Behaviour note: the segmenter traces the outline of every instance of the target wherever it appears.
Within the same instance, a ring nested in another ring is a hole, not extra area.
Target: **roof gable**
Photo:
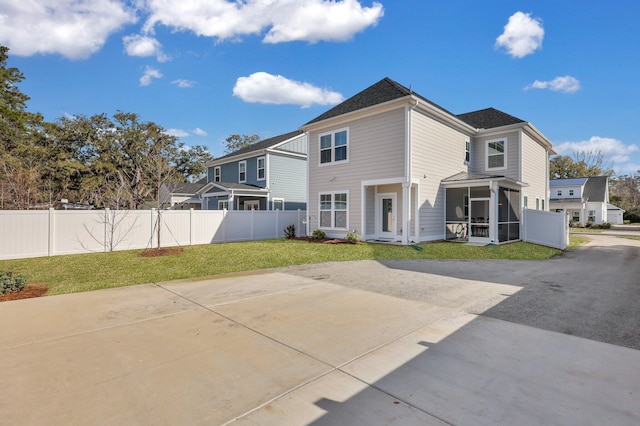
[[[385,78],[372,85],[305,124],[307,125],[373,106],[394,100],[413,95],[447,113],[453,116],[456,116],[445,109],[389,78]]]
[[[215,159],[214,161],[217,162],[220,160],[233,157],[239,155],[248,154],[252,152],[258,152],[267,149],[271,148],[287,140],[303,134],[302,130],[296,130],[291,132],[280,135],[260,141],[223,156]]]
[[[478,129],[488,129],[510,125],[514,124],[525,123],[525,121],[510,115],[494,108],[490,107],[485,109],[457,115],[459,119]]]
[[[588,201],[593,202],[608,202],[607,192],[608,190],[608,176],[598,176],[596,177],[588,177],[584,189],[583,195]]]

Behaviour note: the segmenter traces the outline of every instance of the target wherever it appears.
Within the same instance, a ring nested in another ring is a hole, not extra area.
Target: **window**
[[[466,141],[465,142],[465,162],[467,162],[467,164],[470,160],[470,141],[468,140]]]
[[[345,129],[332,133],[320,135],[319,141],[320,143],[320,164],[328,164],[348,160],[348,131]]]
[[[259,157],[257,160],[257,180],[265,180],[265,167],[266,161],[265,157]]]
[[[536,198],[536,210],[539,210],[540,208],[540,199],[538,198]]]
[[[523,201],[524,208],[528,208],[528,196],[524,196]]]
[[[543,199],[542,198],[541,203],[542,210],[545,210],[545,200]]]
[[[341,192],[343,193],[320,193],[320,228],[337,229],[347,229],[347,219],[348,215],[347,200],[347,193]]]
[[[218,203],[218,210],[228,210],[228,201],[226,200],[219,200]]]
[[[503,140],[498,140],[496,141],[487,141],[487,151],[486,168],[489,169],[502,168],[506,168],[505,154],[506,152],[506,142]]]
[[[575,190],[571,189],[569,191],[569,196],[574,196],[574,191]]]
[[[562,190],[557,190],[557,196],[562,196]]]
[[[588,213],[588,221],[595,222],[596,220],[596,211],[594,210],[589,210]]]
[[[580,222],[580,212],[578,211],[573,211],[572,214],[572,220],[575,222]]]
[[[280,211],[284,210],[284,199],[280,198],[274,198],[272,201],[272,208],[275,212],[275,210],[280,210]]]
[[[239,162],[239,178],[238,176],[239,183],[243,183],[246,182],[246,161],[243,161]]]
[[[213,181],[216,182],[221,182],[221,168],[220,166],[216,166],[214,169],[214,176]]]

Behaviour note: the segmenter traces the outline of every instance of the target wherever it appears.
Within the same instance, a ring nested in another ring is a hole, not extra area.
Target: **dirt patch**
[[[0,295],[0,302],[24,299],[38,297],[42,296],[46,294],[48,290],[47,284],[31,284],[27,286],[21,291],[8,293]]]
[[[138,255],[144,257],[153,257],[166,256],[175,255],[183,253],[184,249],[181,247],[173,247],[169,248],[160,248],[145,250]]]

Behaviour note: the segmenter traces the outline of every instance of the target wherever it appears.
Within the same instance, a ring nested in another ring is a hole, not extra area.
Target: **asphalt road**
[[[485,261],[471,260],[356,262],[332,263],[330,269],[323,265],[305,265],[288,268],[287,272],[342,285],[408,299],[439,304],[448,303],[455,304],[459,282],[449,278],[465,279],[470,282],[504,284],[517,287],[515,292],[503,295],[502,300],[477,298],[465,306],[467,312],[537,328],[581,337],[640,350],[640,241],[605,235],[589,235],[591,241],[575,250],[546,261]]]

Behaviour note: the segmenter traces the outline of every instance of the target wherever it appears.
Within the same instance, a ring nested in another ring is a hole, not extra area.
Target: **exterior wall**
[[[467,169],[465,161],[465,142],[469,137],[416,111],[412,111],[411,115],[412,130],[411,134],[412,142],[411,148],[412,158],[411,166],[412,178],[420,180],[418,201],[420,226],[419,224],[419,241],[443,239],[445,234],[445,189],[440,185],[441,180]],[[414,229],[413,222],[410,229]]]
[[[348,229],[363,235],[363,225],[361,221],[361,181],[371,179],[398,178],[404,176],[405,107],[385,112],[374,116],[358,119],[348,123],[315,130],[309,133],[309,151],[308,155],[309,173],[309,204],[308,209],[310,233],[319,227],[319,192],[348,191]],[[327,132],[340,130],[348,128],[348,160],[328,165],[320,165],[319,154],[319,135]],[[341,237],[345,235],[345,230],[326,231],[327,235]],[[398,203],[402,202],[400,197]]]
[[[301,134],[300,136],[282,145],[277,148],[279,150],[292,152],[302,154],[307,154],[307,139],[305,134]]]
[[[270,192],[270,201],[274,198],[283,198],[285,201],[285,210],[289,210],[306,209],[307,169],[306,160],[302,158],[284,156],[271,153],[267,162],[269,169],[267,175],[269,180],[268,185]]]
[[[504,176],[517,180],[521,180],[520,155],[521,150],[520,145],[520,131],[515,131],[504,133],[497,133],[473,138],[471,144],[469,171],[477,173],[505,175]],[[486,164],[487,141],[506,140],[506,169],[487,169]]]
[[[526,134],[522,133],[522,176],[518,179],[530,186],[522,188],[523,195],[527,195],[530,203],[533,199],[534,205],[529,204],[529,208],[535,208],[535,199],[545,200],[544,205],[544,209],[542,209],[542,203],[540,203],[540,209],[549,211],[548,180],[548,154],[545,149]]]
[[[577,199],[581,199],[582,195],[582,191],[583,187],[579,185],[572,186],[556,186],[550,187],[550,198]],[[562,194],[560,195],[557,194],[558,189],[562,191]],[[570,195],[569,193],[570,189],[574,191],[573,195]]]
[[[594,209],[595,213],[595,224],[601,224],[607,221],[607,204],[600,202],[587,202],[585,207],[584,218],[586,224],[589,218],[589,211]]]

